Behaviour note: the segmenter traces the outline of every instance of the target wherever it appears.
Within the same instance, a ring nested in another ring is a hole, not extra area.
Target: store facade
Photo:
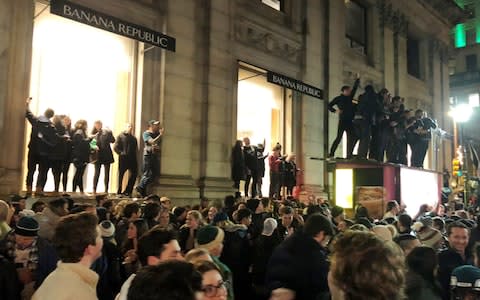
[[[336,117],[328,114],[325,108],[326,102],[337,94],[342,85],[350,83],[355,73],[361,72],[363,82],[374,82],[379,86],[388,85],[400,93],[407,90],[402,67],[405,62],[396,60],[390,52],[395,46],[394,40],[401,29],[382,21],[381,1],[362,1],[368,8],[372,36],[382,36],[369,40],[371,52],[358,58],[345,44],[346,5],[343,1],[289,0],[277,1],[245,0],[225,1],[205,0],[195,1],[71,0],[72,4],[175,38],[175,51],[163,49],[161,40],[153,47],[154,39],[143,34],[144,43],[138,40],[142,35],[124,27],[123,37],[97,28],[85,37],[85,43],[98,45],[67,58],[73,64],[89,56],[99,58],[101,53],[119,58],[101,70],[116,68],[117,72],[104,71],[113,88],[103,105],[118,107],[108,112],[109,116],[93,115],[88,117],[110,119],[110,126],[115,134],[121,133],[123,122],[133,122],[138,138],[149,119],[159,119],[166,129],[161,148],[161,175],[153,190],[157,193],[187,202],[203,196],[219,199],[233,192],[230,176],[230,154],[233,143],[246,135],[252,135],[254,144],[267,140],[266,151],[278,142],[284,145],[284,153],[296,152],[298,165],[302,170],[301,182],[311,191],[318,193],[327,189],[329,182],[324,162],[310,157],[324,157],[336,131]],[[0,195],[22,190],[25,146],[29,127],[24,118],[24,100],[34,92],[38,94],[38,112],[48,104],[58,107],[59,113],[74,114],[64,102],[88,97],[81,85],[88,81],[77,77],[78,85],[71,81],[72,97],[39,93],[31,86],[46,87],[37,80],[47,80],[48,74],[40,74],[36,66],[38,49],[34,33],[40,20],[38,6],[49,4],[45,1],[19,0],[0,0],[0,108],[0,135],[5,146],[0,149]],[[115,46],[96,43],[93,39],[99,29],[109,33],[100,41],[113,40],[129,51],[114,52]],[[254,126],[257,116],[252,97],[258,98],[259,110],[266,116]],[[272,73],[285,77],[282,86],[268,78]],[[79,22],[65,18],[66,27]],[[449,42],[442,31],[436,39]],[[93,94],[105,92],[102,87],[96,87]],[[62,40],[62,32],[50,38]],[[432,79],[435,84],[441,84],[438,76]],[[430,95],[431,90],[420,90]],[[111,46],[112,52],[104,51]],[[76,16],[70,11],[71,19]]]

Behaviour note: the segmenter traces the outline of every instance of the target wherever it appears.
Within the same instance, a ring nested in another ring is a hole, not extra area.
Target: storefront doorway
[[[262,69],[240,62],[238,71],[237,120],[237,139],[242,141],[244,137],[249,137],[252,145],[256,145],[265,143],[265,155],[269,154],[274,146],[279,142],[282,146],[282,154],[286,154],[291,152],[292,148],[291,125],[292,127],[292,95],[291,90],[267,82],[266,71]],[[266,169],[261,192],[263,196],[268,196],[270,179],[269,173],[268,158],[266,158],[265,163]],[[240,190],[244,195],[244,182],[241,182]]]
[[[30,95],[33,99],[30,110],[36,115],[41,115],[46,108],[53,108],[56,115],[69,115],[73,124],[80,119],[87,120],[89,133],[93,127],[93,123],[97,120],[102,120],[104,128],[108,128],[112,130],[115,137],[125,128],[125,123],[129,122],[134,123],[135,110],[134,89],[135,75],[136,50],[137,43],[130,39],[50,14],[47,5],[37,2],[34,26]],[[84,177],[85,191],[89,192],[93,190],[93,165],[89,165]],[[117,168],[116,163],[111,167],[110,186],[110,191],[117,191]],[[45,191],[53,191],[53,177],[50,172]],[[71,166],[67,192],[72,188],[71,180],[75,168]],[[97,190],[104,191],[102,171]],[[30,125],[26,133],[27,144],[30,134]]]

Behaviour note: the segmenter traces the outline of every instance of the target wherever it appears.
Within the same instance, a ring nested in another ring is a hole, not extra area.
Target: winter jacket
[[[309,300],[317,299],[328,292],[328,283],[327,278],[329,270],[329,264],[327,261],[327,251],[317,241],[301,232],[297,232],[283,242],[275,249],[267,267],[266,284],[270,291],[280,288],[285,288],[295,291],[296,295],[296,299]]]
[[[406,290],[405,290],[408,300],[422,300],[426,299],[431,300],[441,300],[441,289],[437,282],[432,282],[434,283],[428,281],[421,276],[416,273],[409,271],[406,275]]]
[[[0,299],[17,300],[21,299],[20,292],[21,294],[21,283],[18,278],[16,270],[14,264],[4,257],[0,255]]]
[[[245,180],[245,175],[246,171],[245,166],[245,161],[244,152],[240,149],[238,149],[234,147],[232,150],[231,159],[231,178],[234,182],[235,181]]]
[[[450,287],[450,279],[452,271],[457,267],[464,265],[473,265],[472,260],[470,256],[466,252],[467,256],[464,260],[461,255],[451,248],[449,248],[439,252],[438,257],[439,266],[438,271],[438,280],[442,288],[444,293],[442,298],[446,300],[450,299],[450,295],[449,291]]]
[[[93,300],[97,300],[96,291],[96,287],[99,275],[87,267],[79,263],[65,263],[59,262],[57,267],[46,279],[33,296],[31,300],[42,300],[46,299],[53,300],[67,300],[72,299]]]
[[[48,156],[57,142],[57,136],[55,128],[51,122],[47,117],[43,116],[35,117],[31,111],[28,108],[26,112],[26,117],[32,126],[32,130],[29,145],[29,149],[35,151],[36,154],[43,156]]]
[[[97,142],[98,152],[98,158],[96,162],[96,163],[105,164],[110,164],[114,162],[114,160],[112,150],[110,144],[115,142],[115,138],[114,138],[112,133],[110,130],[103,128],[100,132],[96,133],[95,138]]]
[[[75,132],[72,138],[72,148],[73,146],[72,155],[72,161],[76,166],[80,166],[89,162],[90,146],[89,144],[90,140],[86,135],[85,132],[78,128]]]

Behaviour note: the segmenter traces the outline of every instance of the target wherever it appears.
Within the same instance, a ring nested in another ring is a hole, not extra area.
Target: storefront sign
[[[309,85],[297,80],[269,71],[267,73],[267,81],[299,92],[316,98],[323,99],[323,91],[313,86]]]
[[[51,0],[51,13],[88,25],[101,29],[156,46],[175,52],[175,46],[176,40],[174,38],[141,26],[127,22],[111,16],[101,13],[65,0]]]

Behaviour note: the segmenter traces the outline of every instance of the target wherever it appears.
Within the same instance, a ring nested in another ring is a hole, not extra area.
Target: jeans
[[[151,154],[147,155],[144,155],[144,160],[143,173],[142,177],[138,186],[142,191],[145,191],[147,186],[154,181],[154,179],[160,175],[160,170],[159,159],[157,155]]]
[[[138,172],[138,167],[136,157],[131,158],[123,155],[119,156],[119,168],[118,187],[117,194],[122,194],[122,186],[124,174],[128,170],[130,171],[128,180],[128,184],[123,192],[125,194],[131,194],[135,183]]]
[[[27,163],[27,167],[26,184],[27,189],[31,189],[32,187],[33,181],[33,177],[38,165],[40,160],[40,155],[36,154],[34,150],[30,149],[28,151]]]

